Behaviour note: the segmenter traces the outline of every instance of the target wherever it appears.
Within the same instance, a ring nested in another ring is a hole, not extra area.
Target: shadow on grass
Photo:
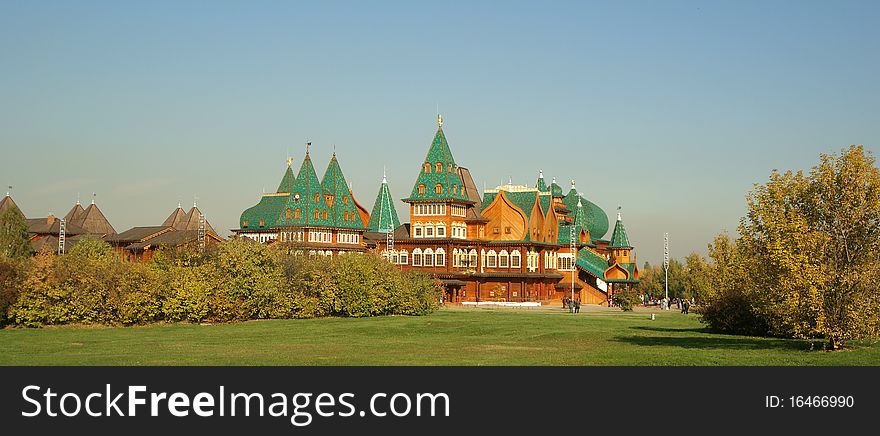
[[[629,329],[638,330],[661,332],[684,333],[712,333],[712,331],[705,327],[687,328],[672,328],[658,327],[638,326],[634,326]]]
[[[786,339],[720,336],[687,337],[651,336],[634,336],[618,337],[613,340],[620,342],[642,346],[654,346],[677,347],[688,349],[716,349],[739,350],[776,350],[809,351],[811,347],[808,341]],[[661,329],[665,331],[693,332],[702,330],[686,329]],[[654,330],[649,327],[645,330]]]

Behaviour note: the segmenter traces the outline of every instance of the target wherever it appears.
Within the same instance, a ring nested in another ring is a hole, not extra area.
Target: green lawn
[[[357,319],[270,320],[211,326],[183,324],[127,328],[80,328],[8,329],[0,331],[0,364],[5,365],[876,365],[880,364],[880,343],[863,341],[841,352],[811,351],[807,341],[719,335],[704,331],[696,315],[657,311],[657,320],[650,320],[647,312],[624,313],[614,310],[593,309],[577,315],[565,313],[560,309],[459,309],[451,308],[423,317],[384,317]]]

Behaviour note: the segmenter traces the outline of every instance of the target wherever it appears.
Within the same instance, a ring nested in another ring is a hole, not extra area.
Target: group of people
[[[575,313],[579,313],[580,308],[581,304],[579,300],[573,300],[568,296],[564,296],[562,300],[563,308],[568,308],[570,312]]]
[[[661,310],[669,310],[673,304],[682,311],[680,313],[689,314],[689,309],[694,303],[694,299],[680,298],[674,298],[671,300],[667,298],[662,298],[658,300],[655,300],[646,295],[643,296],[644,305],[646,306],[659,305]]]

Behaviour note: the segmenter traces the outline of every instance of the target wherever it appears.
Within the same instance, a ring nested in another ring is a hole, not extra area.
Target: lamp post
[[[664,233],[664,259],[665,281],[665,297],[668,305],[668,280],[669,258],[669,245],[668,247],[669,238],[668,233]]]

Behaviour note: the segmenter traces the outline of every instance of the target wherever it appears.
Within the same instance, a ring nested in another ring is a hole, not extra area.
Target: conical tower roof
[[[95,203],[92,203],[84,210],[80,219],[73,221],[73,223],[78,225],[85,231],[90,234],[101,235],[113,235],[117,233],[101,211]]]
[[[447,201],[454,200],[469,201],[463,188],[463,184],[441,125],[437,130],[426,157],[412,190],[410,197],[403,201],[431,200],[436,201]],[[424,186],[424,194],[419,193],[419,186]]]
[[[536,187],[539,191],[540,192],[546,192],[548,191],[548,187],[545,182],[543,175],[543,170],[539,171],[539,176],[536,183]]]
[[[0,202],[0,215],[10,209],[16,210],[22,218],[25,218],[24,214],[22,213],[20,209],[17,205],[13,200],[11,196],[7,194]]]
[[[624,224],[622,220],[620,212],[618,210],[618,215],[616,223],[612,233],[611,241],[609,247],[612,248],[632,248],[626,232]]]
[[[327,219],[336,227],[349,228],[363,228],[359,218],[359,214],[356,206],[335,153],[334,152],[326,170],[321,184],[323,190],[325,194],[329,194],[332,198],[331,202],[329,206]]]
[[[67,223],[72,223],[80,225],[84,217],[85,209],[81,205],[79,201],[78,201],[72,208],[65,216],[64,218]]]
[[[280,183],[276,192],[279,193],[290,193],[296,183],[296,177],[293,172],[291,167],[292,159],[288,158],[287,164],[287,168],[281,182]]]
[[[162,226],[167,226],[174,227],[178,229],[184,229],[189,219],[187,214],[179,205],[169,216],[163,223]]]
[[[369,231],[385,233],[393,230],[400,226],[400,223],[389,188],[386,177],[383,174],[383,179],[376,199],[374,203],[368,227]]]
[[[292,192],[280,213],[277,224],[285,226],[333,226],[333,221],[329,212],[330,207],[325,200],[323,188],[318,178],[308,152],[307,151],[296,178],[296,182],[293,186]],[[294,211],[299,210],[299,215]],[[286,213],[289,208],[290,213]]]
[[[185,223],[181,223],[181,227],[173,226],[178,230],[198,230],[199,226],[199,218],[202,213],[195,204],[185,215],[186,221]],[[205,225],[206,233],[216,233],[209,223],[206,218]]]
[[[579,198],[575,211],[575,216],[573,224],[574,228],[579,229],[577,230],[584,229],[589,231],[589,220],[587,208],[583,206],[583,201]]]

